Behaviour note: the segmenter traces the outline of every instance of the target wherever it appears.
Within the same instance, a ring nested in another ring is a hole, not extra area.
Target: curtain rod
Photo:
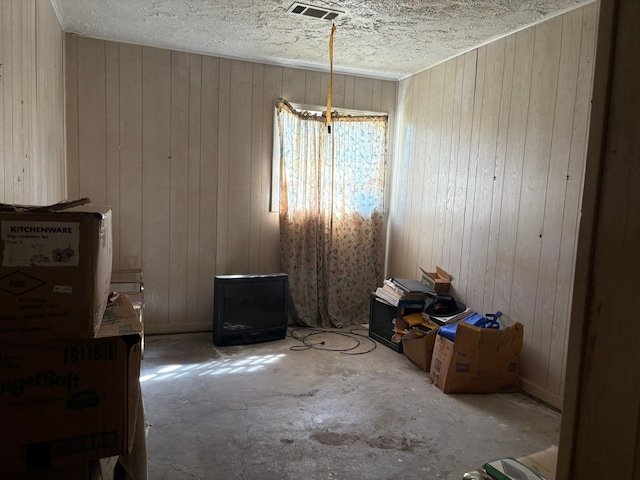
[[[332,108],[332,111],[337,113],[342,114],[357,116],[387,116],[390,115],[386,112],[377,112],[360,110],[350,109],[336,108]],[[324,114],[326,110],[326,106],[313,105],[309,104],[298,103],[292,102],[288,102],[291,106],[297,110],[304,110],[313,113],[320,114]]]

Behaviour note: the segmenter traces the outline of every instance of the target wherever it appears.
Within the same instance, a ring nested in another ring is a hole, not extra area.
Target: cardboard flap
[[[520,322],[502,329],[480,328],[460,321],[457,326],[456,338],[455,343],[462,348],[470,348],[476,351],[490,352],[496,354],[510,354],[519,352],[522,348],[523,340],[523,326]]]
[[[475,327],[464,322],[459,322],[454,343],[441,335],[436,335],[430,377],[444,393],[476,393],[509,392],[517,391],[519,384],[519,358],[522,345],[523,331],[522,324],[518,323],[501,330]]]
[[[558,452],[558,446],[551,446],[546,450],[518,458],[521,463],[531,468],[536,472],[551,480],[555,478]]]
[[[143,328],[136,312],[128,296],[124,294],[117,294],[108,305],[103,316],[101,325],[96,337],[100,338],[105,337],[138,334],[142,333]]]
[[[44,206],[40,205],[28,205],[8,204],[0,203],[0,212],[7,213],[14,213],[22,215],[27,214],[60,213],[93,213],[102,216],[111,210],[111,206],[93,205],[89,198],[82,198],[71,201],[64,201],[49,205]]]
[[[75,206],[88,204],[92,201],[88,198],[81,198],[81,199],[70,201],[65,200],[51,205],[42,206],[40,205],[30,205],[8,204],[0,203],[0,211],[25,212],[23,211],[42,212],[50,212],[64,210]]]
[[[449,274],[440,267],[438,266],[436,266],[436,272],[440,278],[441,278],[447,282],[451,282],[451,278]]]
[[[429,288],[434,290],[437,293],[447,293],[449,290],[451,279],[450,275],[440,267],[436,266],[436,272],[428,272],[423,267],[419,267],[422,273],[421,282]]]

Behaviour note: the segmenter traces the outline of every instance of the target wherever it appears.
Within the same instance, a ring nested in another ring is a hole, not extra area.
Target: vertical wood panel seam
[[[118,98],[118,108],[117,129],[118,148],[117,152],[118,162],[118,172],[119,178],[122,173],[121,135],[121,124],[120,119],[122,114],[120,102],[122,89],[121,82],[121,44],[117,42],[117,60],[116,64],[117,70]],[[117,190],[118,194],[118,206],[119,210],[118,214],[121,221],[122,211],[122,199],[121,182],[118,180]],[[122,223],[120,220],[120,227],[118,231],[119,236],[118,241],[120,258],[118,260],[118,265],[122,268],[122,262],[123,250],[121,241]],[[105,96],[105,103],[106,101],[106,94]],[[108,121],[104,123],[107,125]]]
[[[140,183],[141,187],[140,198],[140,207],[141,211],[140,216],[140,221],[141,225],[145,224],[144,214],[145,210],[144,201],[145,197],[144,186],[145,182],[144,181],[145,176],[144,171],[145,146],[144,142],[145,136],[144,134],[145,130],[144,100],[145,92],[145,70],[144,66],[145,62],[145,48],[141,46],[140,51],[141,68],[140,66],[140,86],[141,90],[140,113],[140,151],[141,158],[140,161]],[[145,243],[144,239],[145,235],[145,229],[141,228],[140,247],[140,266],[143,267],[145,255],[144,249]]]
[[[80,73],[80,57],[79,53],[80,47],[80,43],[76,37],[74,53],[76,58],[75,61],[76,66],[75,71],[76,80],[75,81],[75,94],[77,98],[75,103],[76,111],[75,119],[76,139],[76,155],[75,164],[76,162],[75,180],[77,188],[76,194],[81,197],[80,186],[80,136],[79,132],[80,128],[80,103],[79,99]]]
[[[226,236],[225,245],[228,245],[228,234],[229,230],[228,226],[229,210],[228,212],[229,198],[229,187],[226,191],[227,198],[226,199],[227,211],[223,213],[227,219],[227,227],[222,234]],[[227,155],[224,160],[227,164],[227,178],[221,180],[228,182],[229,150],[228,152],[230,137],[228,130],[226,132],[226,137],[221,140],[226,142]],[[223,70],[221,67],[218,72],[219,78],[219,83],[218,96],[220,97],[222,90],[223,80]],[[227,118],[227,125],[229,125],[231,121],[231,100],[230,97],[228,101]],[[220,187],[220,167],[221,163],[219,157],[217,165],[217,182]],[[232,60],[228,60],[229,80],[229,84],[231,78]],[[228,263],[228,255],[225,254],[224,260],[225,262],[223,266],[226,273]],[[220,228],[216,228],[217,234],[220,235]],[[216,259],[220,258],[219,257],[216,245],[217,256],[216,254]],[[218,188],[218,196],[220,193],[220,188]],[[220,140],[217,147],[220,148]],[[221,215],[217,216],[217,220]],[[230,96],[230,91],[228,93]]]
[[[117,45],[118,59],[117,63],[118,67],[118,74],[117,78],[118,88],[118,97],[117,101],[118,107],[118,119],[117,123],[118,129],[117,133],[118,143],[118,169],[119,173],[118,190],[118,195],[119,199],[118,203],[121,212],[123,211],[121,197],[122,199],[122,183],[120,179],[122,175],[123,168],[122,151],[122,93],[123,89],[122,80],[122,46],[119,42]],[[123,249],[121,246],[120,251],[120,257],[119,264],[122,268],[122,258],[124,258]],[[122,223],[121,225],[120,232],[122,231]],[[121,236],[118,241],[121,242]],[[128,268],[131,265],[127,265]]]
[[[11,185],[13,202],[23,200],[16,198],[20,191],[15,187],[16,179],[16,171],[22,166],[22,159],[20,159],[20,163],[16,163],[16,148],[22,150],[23,139],[21,129],[22,124],[24,91],[23,86],[24,81],[22,67],[23,69],[23,56],[24,50],[21,45],[22,27],[23,27],[22,20],[23,13],[22,2],[12,2],[11,6],[18,6],[18,12],[12,12],[12,27],[11,31],[12,41],[12,45],[16,45],[18,51],[14,62],[12,75],[14,79],[14,88],[19,89],[20,94],[19,98],[13,97],[17,107],[13,109],[12,123],[13,129],[13,134],[12,153],[10,161],[12,165],[10,181]],[[15,20],[19,14],[19,21]],[[13,41],[14,36],[16,38],[17,42]]]
[[[6,130],[4,119],[4,111],[5,103],[4,99],[5,89],[5,83],[2,77],[4,73],[4,65],[0,63],[0,142],[0,157],[4,160],[4,150],[5,138],[4,134]],[[4,22],[4,13],[3,4],[0,4],[0,57],[4,63],[5,55],[5,50],[4,33],[5,29]],[[0,186],[2,187],[2,191],[5,192],[4,185],[5,180],[4,161],[0,166]],[[5,198],[5,194],[3,192],[2,200],[8,203],[8,198]]]
[[[511,132],[511,113],[513,98],[513,94],[516,59],[517,49],[517,37],[514,35],[514,56],[512,66],[512,80],[510,88],[510,107],[508,112],[508,122],[506,135],[505,162],[505,167],[504,174],[506,179],[506,157],[509,151],[509,140]],[[511,281],[511,285],[508,286],[509,290],[508,306],[508,310],[511,311],[511,301],[513,293],[513,273],[515,262],[515,247],[517,240],[517,234],[514,238],[513,255],[513,262],[511,270],[510,268]],[[517,226],[518,217],[515,220]],[[499,243],[500,241],[501,235],[499,235]],[[527,116],[528,114],[528,105],[527,107]],[[498,244],[498,249],[500,248],[500,244]],[[504,182],[503,187],[504,189]],[[519,217],[519,210],[518,215]]]
[[[203,177],[202,173],[203,167],[203,150],[202,131],[204,123],[203,119],[204,85],[204,73],[205,68],[204,57],[200,59],[201,64],[200,71],[200,102],[199,123],[198,127],[200,140],[199,145],[199,162],[198,160],[200,174],[198,180],[198,230],[197,243],[198,261],[196,267],[196,289],[198,293],[204,290],[201,287],[201,267],[200,252],[202,252],[202,229],[200,225],[202,218],[203,205],[202,202],[202,191]],[[195,308],[196,317],[199,321],[202,315],[201,310],[201,303],[200,298],[197,298]]]
[[[401,267],[402,275],[406,275],[407,265],[409,261],[409,253],[411,241],[409,233],[411,222],[406,222],[403,231],[403,235],[405,235],[405,245],[401,257],[402,258]],[[413,196],[405,192],[405,200],[403,208],[405,220],[410,220],[412,212],[412,208],[409,206],[413,204]],[[415,158],[416,144],[415,126],[411,131],[412,135],[408,149],[409,153],[407,162],[411,162]],[[419,77],[411,80],[411,98],[412,102],[416,103],[416,84],[419,90]],[[409,105],[409,114],[413,125],[417,124],[416,118],[413,115],[414,109],[412,105]],[[427,107],[427,113],[429,108]]]
[[[545,191],[542,209],[541,242],[539,242],[538,251],[538,271],[536,281],[535,301],[533,307],[533,323],[535,324],[539,309],[538,295],[541,281],[543,281],[540,277],[540,264],[542,257],[542,252],[545,233],[546,208],[548,197],[548,189],[552,171],[551,164],[555,133],[556,112],[558,105],[558,93],[560,78],[560,64],[562,53],[562,48],[565,40],[563,33],[566,14],[561,17],[560,36],[560,44],[558,48],[558,53],[555,85],[555,89],[553,115],[551,119],[551,130],[552,134],[549,143],[549,148],[547,154],[547,176],[545,186]],[[546,368],[544,376],[545,384],[541,385],[546,389],[548,388],[549,372],[549,362],[551,343],[548,344]],[[550,306],[552,312],[555,311],[555,292]]]
[[[457,142],[455,163],[456,161],[456,176],[454,186],[454,197],[457,196],[459,175],[457,174],[460,160],[461,144],[463,135],[462,134],[462,128],[463,122],[462,117],[464,108],[465,86],[465,77],[467,73],[465,66],[466,64],[466,55],[462,55],[462,77],[460,91],[460,96],[457,100],[460,104],[459,124],[457,128],[459,130]],[[450,252],[449,264],[452,262],[452,249]],[[461,252],[455,252],[459,255],[458,260],[461,256]],[[458,266],[457,272],[460,271]],[[452,231],[453,233],[453,226]]]
[[[584,35],[585,9],[580,9],[581,18],[580,27],[580,45],[578,51],[579,59],[576,71],[573,104],[574,105],[568,155],[569,159],[567,163],[567,181],[576,181],[568,177],[571,170],[571,159],[573,151],[573,141],[575,129],[576,113],[578,106],[578,101],[579,83],[581,68],[580,59],[581,61],[584,47]],[[570,319],[571,305],[577,246],[577,241],[580,219],[580,214],[578,213],[575,220],[574,229],[575,234],[571,264],[573,270],[571,274],[572,283],[568,296],[565,300],[567,316],[565,320],[566,324],[565,332],[569,330],[570,326]],[[565,222],[567,195],[568,188],[565,188],[564,194],[563,205],[562,226]],[[566,365],[567,346],[562,351],[562,364]],[[582,157],[583,166],[582,171],[584,171],[584,163],[586,160],[586,147]],[[564,229],[562,229],[560,239],[560,245],[562,245],[565,233]],[[578,208],[581,208],[581,195],[580,193],[578,201]],[[579,180],[580,190],[582,192],[582,176]],[[556,285],[558,280],[559,270],[556,273]],[[585,128],[588,132],[588,119],[587,119]],[[561,376],[565,377],[564,370]],[[561,384],[561,393],[564,387]],[[588,108],[586,113],[590,112],[590,108]],[[588,133],[584,136],[586,141]],[[593,78],[593,70],[590,77]]]
[[[264,150],[264,124],[263,126],[264,115],[260,115],[260,129],[261,133],[258,154],[261,163],[265,161],[263,156]],[[259,212],[262,212],[262,206],[261,202],[264,197],[263,193],[265,182],[265,178],[263,178],[263,170],[261,167],[260,172],[260,177]],[[262,243],[263,234],[262,222],[259,222],[258,235],[258,265],[262,264],[260,252],[261,250],[260,246]],[[262,94],[259,103],[261,106],[261,111],[264,107],[264,67],[262,67],[262,77],[259,82],[262,86]],[[255,63],[254,65],[254,73],[255,71]]]
[[[191,98],[192,94],[191,85],[191,78],[193,73],[192,68],[192,55],[187,55],[188,64],[187,87],[187,104],[186,121],[187,119],[186,157],[185,161],[186,169],[185,176],[187,185],[187,189],[185,193],[186,209],[186,227],[185,258],[187,264],[185,269],[187,277],[184,281],[187,288],[190,282],[189,274],[190,274],[189,250],[191,226],[191,213],[193,209],[190,199],[191,197],[190,193],[193,186],[191,183],[191,130],[193,127],[191,124]],[[188,290],[185,299],[185,316],[184,321],[188,322],[189,305],[188,304]]]
[[[572,121],[572,126],[569,144],[569,151],[568,154],[570,159],[573,151],[573,140],[575,128],[575,112],[578,102],[578,81],[580,77],[581,66],[579,63],[576,72],[576,77],[575,81],[576,85],[573,102],[574,108],[574,115]],[[580,45],[579,50],[579,59],[581,59],[584,46],[584,8],[581,12]],[[570,168],[570,162],[567,162],[567,180],[573,180],[569,178]],[[566,203],[567,190],[566,188],[564,198]],[[563,225],[564,223],[565,213],[563,209]],[[586,148],[584,156],[586,158]],[[575,260],[571,262],[574,264]],[[577,230],[577,224],[576,226],[576,232]],[[578,218],[578,223],[579,221],[579,215]]]
[[[531,104],[531,87],[533,78],[534,68],[535,49],[537,32],[537,27],[533,27],[533,45],[530,74],[528,85],[529,85],[528,98],[525,116],[526,120],[525,125],[523,141],[522,161],[522,172],[520,176],[520,185],[519,192],[522,192],[522,188],[524,180],[524,159],[529,128],[529,108]],[[516,218],[515,219],[515,235],[513,263],[510,271],[515,272],[516,268],[517,250],[519,231],[519,224],[520,214],[522,207],[522,195],[520,194]],[[511,280],[512,284],[510,290],[509,309],[511,312],[511,306],[513,301],[514,291],[513,281],[514,277],[513,274]]]
[[[440,131],[438,132],[437,139],[438,144],[437,147],[437,167],[435,183],[435,201],[437,205],[440,194],[439,188],[440,186],[440,178],[442,174],[441,169],[442,163],[440,160],[442,151],[441,150],[441,140],[445,132],[445,128],[443,128],[444,113],[444,93],[446,90],[446,84],[447,74],[446,63],[440,68],[444,68],[442,90],[439,95],[440,99],[440,108],[439,117]],[[432,228],[432,233],[430,261],[430,265],[434,265],[434,247],[436,243],[436,232],[437,228]],[[428,98],[431,98],[431,93],[433,86],[433,82],[430,82]],[[435,225],[435,223],[437,212],[434,212],[433,221],[432,225]],[[438,262],[441,263],[441,258]]]
[[[506,59],[507,40],[503,40],[503,49],[501,77],[500,100],[497,104],[498,113],[497,117],[496,128],[495,149],[493,155],[493,180],[489,204],[490,208],[489,217],[488,240],[486,248],[486,254],[487,262],[485,265],[485,274],[484,285],[488,285],[488,281],[492,281],[491,296],[491,303],[493,306],[493,299],[495,295],[495,273],[497,266],[498,251],[496,248],[496,254],[492,278],[487,280],[487,276],[490,274],[489,263],[490,259],[489,255],[491,248],[491,236],[494,211],[493,206],[493,202],[496,191],[496,170],[499,140],[500,136],[500,117],[502,113],[502,109],[504,92],[505,87],[504,83],[505,71],[504,66]],[[501,214],[501,203],[497,211],[498,220],[498,233]],[[483,291],[483,301],[486,293]],[[483,308],[488,308],[485,304]]]
[[[252,207],[255,193],[253,188],[249,188],[249,210],[248,235],[249,257],[251,260],[252,234],[251,226],[253,223],[253,219],[254,211]],[[249,124],[253,126],[253,121],[256,89],[255,86],[255,70],[257,64],[253,63],[251,65],[251,118]],[[248,140],[250,156],[248,161],[250,169],[250,173],[249,184],[251,185],[253,178],[252,178],[256,173],[252,168],[254,152],[253,145],[253,128],[250,128],[250,138]],[[262,186],[262,179],[260,175],[259,180],[259,185]],[[260,263],[259,256],[259,242],[258,245],[258,264]],[[260,231],[260,227],[258,227],[258,241],[260,237],[259,233]],[[258,195],[259,199],[261,198],[261,191]]]
[[[432,107],[431,98],[432,78],[431,71],[423,73],[416,77],[412,84],[414,88],[411,109],[413,128],[412,152],[410,157],[411,165],[409,169],[416,173],[408,177],[408,184],[402,188],[408,188],[409,195],[406,205],[406,214],[411,218],[405,231],[407,243],[407,252],[404,270],[409,272],[410,263],[417,264],[416,260],[420,258],[420,251],[423,244],[420,237],[420,226],[425,224],[424,216],[427,211],[423,206],[427,201],[427,195],[420,198],[410,193],[419,190],[415,185],[427,180],[426,178],[429,162],[428,154],[430,138],[428,125],[430,112]],[[412,256],[408,252],[413,243],[414,249],[414,261],[409,262]],[[424,113],[419,112],[417,106],[425,106]],[[417,228],[417,233],[412,236],[412,227]],[[418,241],[411,241],[417,237]],[[416,199],[418,204],[413,205]],[[437,178],[437,171],[435,177]],[[430,247],[432,248],[432,241]]]
[[[105,149],[103,158],[105,173],[107,172],[109,167],[108,162],[108,149],[109,147],[108,140],[109,142],[108,129],[108,68],[107,64],[108,58],[107,45],[107,41],[101,41],[104,52],[103,59],[104,83],[104,96],[103,100],[104,116],[104,135]],[[108,183],[108,175],[105,175],[105,200],[108,201],[109,186]]]
[[[478,54],[481,49],[485,50],[482,68],[482,92],[480,93],[477,88],[478,70],[478,63],[476,60],[476,82],[474,86],[474,116],[475,114],[476,98],[480,94],[480,101],[479,105],[480,111],[478,115],[477,135],[477,139],[473,139],[474,123],[472,120],[471,133],[470,155],[475,155],[475,170],[472,176],[470,170],[467,178],[473,178],[474,182],[472,195],[473,201],[471,207],[472,211],[471,216],[472,221],[470,226],[469,237],[469,241],[473,243],[474,230],[476,214],[476,208],[478,204],[476,200],[477,185],[480,151],[480,138],[482,134],[483,114],[485,97],[487,62],[487,54],[488,48],[485,46],[478,48]],[[467,274],[468,276],[471,264],[471,251],[467,259]],[[469,283],[465,283],[465,296],[469,295]],[[478,147],[474,149],[474,141]]]
[[[498,113],[496,121],[496,137],[493,143],[495,148],[493,150],[493,156],[491,160],[493,173],[493,182],[491,185],[491,190],[487,204],[489,211],[489,223],[487,231],[487,242],[485,255],[484,280],[483,285],[485,285],[482,294],[483,303],[482,307],[486,310],[488,308],[484,303],[486,296],[486,286],[490,281],[493,286],[495,284],[495,267],[497,264],[497,254],[493,270],[494,274],[492,278],[488,278],[491,271],[489,267],[491,247],[491,228],[494,218],[493,200],[496,193],[496,166],[498,159],[498,140],[500,137],[500,116],[502,113],[502,104],[504,93],[504,63],[506,59],[507,45],[506,40],[501,40],[503,45],[502,50],[502,67],[500,78],[500,99],[496,104]],[[498,212],[498,223],[500,223],[500,212]],[[491,289],[491,295],[493,298],[493,287]]]
[[[7,73],[4,77],[3,86],[3,94],[9,89],[10,96],[8,105],[4,105],[5,111],[3,114],[7,113],[9,122],[5,122],[4,143],[3,145],[5,154],[4,159],[12,156],[12,154],[7,155],[7,150],[13,151],[13,121],[12,123],[14,105],[13,84],[11,80],[10,89],[6,88],[8,79],[12,76],[7,69]],[[12,35],[11,29],[7,29],[7,42],[3,42],[6,49],[6,58],[9,61],[4,61],[4,65],[8,65],[13,68],[14,62]],[[8,193],[7,182],[13,183],[13,179],[8,168],[9,162],[5,161],[3,166],[5,199],[8,204],[14,201],[13,195]],[[13,20],[12,9],[12,5],[4,3],[3,7],[8,8],[10,20]],[[3,30],[3,35],[6,33]]]
[[[475,107],[475,100],[477,84],[478,60],[478,49],[474,49],[474,66],[472,92],[473,90],[473,97],[470,102],[471,110],[469,113],[471,120],[469,133],[468,137],[469,147],[466,153],[466,168],[467,172],[466,185],[464,185],[465,198],[469,188],[469,163],[471,155],[471,141],[473,129],[473,118]],[[458,273],[462,272],[464,248],[464,232],[466,227],[467,209],[467,203],[465,200],[461,218],[462,227],[461,232],[462,238],[460,243],[459,260],[459,264]],[[465,57],[465,64],[463,74],[463,84],[461,101],[464,102],[465,93],[464,86],[464,80],[467,76],[466,59]]]
[[[202,240],[202,229],[200,223],[202,216],[202,177],[203,179],[202,170],[202,145],[203,107],[203,94],[204,88],[203,73],[204,69],[203,56],[199,58],[200,65],[200,76],[199,80],[200,90],[200,100],[198,133],[199,137],[198,162],[199,169],[198,188],[198,199],[197,203],[198,207],[198,224],[197,247],[197,252],[201,252],[202,248],[201,242]],[[198,260],[196,263],[196,291],[201,291],[199,286],[201,275],[201,262],[198,254]],[[197,319],[201,319],[200,309],[201,303],[196,300],[195,310]]]
[[[569,135],[567,157],[568,160],[566,166],[565,185],[562,206],[563,204],[562,215],[560,220],[561,230],[559,240],[558,260],[560,257],[565,231],[562,227],[565,223],[566,213],[567,191],[567,183],[569,179],[569,174],[571,166],[571,155],[573,147],[573,139],[575,128],[575,112],[577,107],[578,85],[578,80],[580,73],[580,66],[579,62],[581,58],[580,52],[582,51],[583,35],[583,24],[584,10],[581,8],[580,13],[581,18],[580,25],[580,46],[578,50],[579,57],[574,79],[573,84],[575,85],[573,99],[573,113],[571,119],[571,130]],[[554,291],[554,296],[551,310],[555,315],[557,297]],[[558,266],[553,284],[557,284],[560,271],[558,262]],[[549,359],[551,356],[551,351],[552,345],[550,342],[548,352]],[[564,22],[567,17],[566,13],[562,18],[563,22],[562,26],[564,31]],[[547,363],[547,373],[546,377],[548,380],[550,366]],[[552,329],[556,319],[554,314],[552,318]],[[561,61],[562,47],[561,42],[560,57]]]
[[[38,61],[36,53],[37,49],[36,38],[37,33],[36,16],[36,5],[32,3],[29,7],[27,26],[27,39],[22,45],[26,44],[27,54],[31,63],[27,68],[27,77],[24,82],[27,93],[26,97],[28,106],[26,110],[27,118],[23,120],[23,133],[26,137],[22,157],[23,161],[22,176],[24,182],[23,189],[26,194],[23,199],[33,199],[36,188],[34,184],[35,172],[31,167],[33,164],[33,152],[35,140],[34,139],[33,118],[38,111],[35,107],[35,76],[38,69],[36,65]],[[60,174],[59,169],[56,173],[56,178],[59,178]],[[55,157],[53,161],[58,160]]]
[[[500,250],[501,230],[500,226],[502,223],[502,207],[504,203],[504,194],[507,165],[507,158],[510,134],[511,130],[511,107],[513,99],[514,72],[515,71],[517,44],[515,36],[514,35],[513,56],[513,60],[511,64],[511,82],[509,86],[509,108],[506,112],[506,120],[505,143],[504,164],[503,168],[502,197],[500,203],[500,213],[498,229],[498,234],[496,250],[497,254],[496,253],[495,271],[497,271],[499,254]],[[495,289],[495,277],[492,290],[493,292],[491,301],[494,303],[496,298]],[[502,102],[502,95],[505,94],[503,82],[503,87],[501,94],[501,100]],[[505,61],[507,44],[505,41]],[[510,290],[510,297],[511,295],[512,287]],[[503,73],[503,80],[504,82],[504,71]]]
[[[169,131],[168,151],[169,155],[168,170],[169,179],[168,186],[169,204],[167,225],[172,226],[172,200],[173,178],[171,174],[173,161],[173,124],[174,122],[172,109],[173,103],[173,60],[176,52],[169,50],[169,85],[168,89],[169,95],[169,103],[168,107],[169,119],[168,131]],[[167,240],[169,256],[166,260],[168,264],[168,282],[169,288],[167,306],[166,310],[167,314],[167,322],[171,324],[171,315],[173,304],[172,297],[175,297],[174,290],[170,287],[173,283],[173,273],[171,267],[171,262],[172,236],[169,232],[167,236]]]
[[[191,55],[187,55],[187,83],[186,87],[187,91],[186,102],[186,123],[187,127],[186,132],[186,149],[185,153],[186,157],[184,163],[186,167],[185,177],[186,179],[186,186],[185,199],[186,207],[185,218],[186,222],[185,241],[184,245],[185,251],[185,275],[184,282],[186,287],[185,292],[185,301],[184,310],[180,313],[184,315],[183,322],[189,322],[189,294],[188,292],[190,280],[190,274],[189,249],[191,234],[191,215],[192,207],[190,199],[190,192],[193,187],[191,183],[191,131],[192,127],[191,122],[191,94],[192,60]]]
[[[230,127],[232,120],[232,111],[234,106],[232,102],[231,93],[233,81],[233,68],[235,61],[230,59],[229,63],[228,74],[228,87],[227,91],[229,97],[228,102],[227,121],[228,127],[226,131],[226,136],[225,140],[227,144],[226,150],[227,154],[225,161],[226,161],[226,173],[227,175],[225,181],[227,182],[226,195],[227,195],[226,204],[227,209],[225,213],[226,217],[226,225],[227,227],[225,232],[227,249],[228,251],[229,239],[229,234],[230,230],[229,226],[230,222],[230,216],[229,205],[231,205],[231,189],[229,183],[230,176],[231,152],[231,131]],[[229,257],[227,253],[225,260],[225,271],[229,270]]]
[[[56,19],[56,25],[60,26],[59,46],[61,54],[60,62],[60,66],[62,78],[61,85],[61,101],[62,111],[61,115],[62,119],[62,124],[61,128],[62,132],[62,161],[63,169],[61,185],[63,198],[68,198],[68,165],[66,160],[67,158],[67,143],[66,141],[68,132],[67,128],[65,108],[66,108],[66,86],[65,82],[66,70],[66,64],[65,33]],[[36,99],[37,97],[37,70],[36,72]],[[36,14],[39,10],[37,7]]]
[[[24,76],[23,83],[25,91],[23,95],[23,115],[21,123],[22,129],[22,134],[21,165],[17,177],[22,182],[21,195],[21,202],[27,202],[30,191],[29,185],[30,179],[26,182],[26,177],[29,172],[28,166],[29,160],[30,147],[32,136],[29,130],[30,120],[32,114],[31,103],[33,99],[31,88],[31,78],[32,68],[35,69],[35,52],[32,48],[31,38],[29,34],[33,27],[30,22],[32,8],[35,4],[29,3],[27,6],[26,19],[23,17],[22,41],[21,42],[24,51],[22,63],[24,71]],[[30,64],[25,66],[25,61]]]

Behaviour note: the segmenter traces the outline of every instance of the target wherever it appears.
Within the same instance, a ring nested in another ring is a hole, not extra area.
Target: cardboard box
[[[95,337],[105,310],[110,284],[112,257],[111,207],[84,205],[57,211],[30,210],[24,211],[0,211],[0,331],[3,343],[23,344]]]
[[[519,387],[520,357],[523,340],[523,327],[520,323],[501,329],[479,328],[460,321],[454,343],[439,335],[436,335],[429,378],[445,393],[485,393],[517,391]]]
[[[105,337],[131,335],[141,335],[143,330],[142,324],[129,295],[123,294],[117,294],[114,296],[110,297],[110,302],[105,311],[97,337]]]
[[[47,343],[26,346],[12,345],[0,345],[0,408],[5,419],[3,426],[5,434],[0,437],[0,475],[10,473],[69,465],[100,458],[129,453],[133,446],[139,388],[141,325],[127,296],[119,295],[105,314],[105,328],[99,331],[96,339]],[[118,331],[133,333],[120,336],[109,336]]]
[[[433,349],[435,341],[436,333],[438,326],[427,322],[423,322],[420,327],[422,336],[412,334],[404,335],[401,340],[403,353],[417,366],[424,371],[429,371]],[[404,329],[409,327],[409,323],[405,318],[396,319],[396,328]],[[422,315],[418,312],[418,316]]]
[[[536,472],[543,476],[548,480],[555,480],[557,463],[558,450],[558,446],[551,446],[545,450],[522,457],[518,458],[518,461],[532,469]]]
[[[556,476],[556,470],[558,450],[558,446],[551,446],[545,450],[517,458],[519,462],[533,470],[536,473],[543,476],[546,480],[555,480]],[[469,474],[482,474],[483,469],[479,469]]]
[[[403,351],[406,356],[416,365],[424,371],[429,371],[435,340],[435,330],[433,330],[421,337],[410,337],[402,339]]]
[[[94,477],[91,477],[91,470],[88,462],[82,462],[82,463],[57,467],[36,470],[6,475],[0,475],[0,480],[52,480],[56,479],[71,480],[86,480]]]
[[[436,266],[436,272],[428,272],[421,268],[420,269],[422,273],[421,283],[432,289],[437,293],[448,293],[450,288],[451,278],[449,274],[438,266]]]

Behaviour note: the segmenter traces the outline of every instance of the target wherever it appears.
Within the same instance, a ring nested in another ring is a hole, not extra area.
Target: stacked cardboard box
[[[95,337],[105,310],[111,275],[112,258],[111,211],[109,207],[83,205],[61,210],[54,210],[19,208],[0,210],[0,303],[3,307],[0,313],[0,333],[4,343],[32,343]]]
[[[520,354],[523,341],[523,326],[519,323],[500,329],[480,328],[461,321],[457,322],[457,331],[454,342],[438,334],[439,326],[424,319],[421,313],[413,313],[396,319],[394,340],[401,343],[404,354],[416,365],[423,370],[428,372],[433,383],[445,393],[480,393],[511,392],[519,390]]]
[[[3,306],[0,316],[0,408],[4,413],[4,434],[0,440],[0,477],[30,473],[47,475],[53,471],[84,470],[88,461],[130,452],[133,445],[137,403],[139,399],[140,341],[141,325],[130,301],[124,296],[116,296],[108,306],[111,263],[111,212],[109,208],[84,205],[68,209],[64,205],[51,208],[0,207],[0,301]]]
[[[398,346],[397,351],[402,352],[417,366],[427,372],[435,385],[445,393],[480,393],[511,392],[519,390],[520,356],[523,340],[523,325],[519,323],[500,329],[475,327],[463,321],[473,313],[473,309],[462,305],[463,310],[448,317],[434,317],[428,314],[428,307],[421,312],[398,312],[393,320],[394,324],[390,341]],[[436,267],[436,272],[428,272],[421,268],[422,277],[420,282],[411,280],[410,282],[420,283],[430,290],[440,294],[450,291],[451,276],[440,267]],[[454,342],[438,334],[438,327],[453,322],[458,326]]]

